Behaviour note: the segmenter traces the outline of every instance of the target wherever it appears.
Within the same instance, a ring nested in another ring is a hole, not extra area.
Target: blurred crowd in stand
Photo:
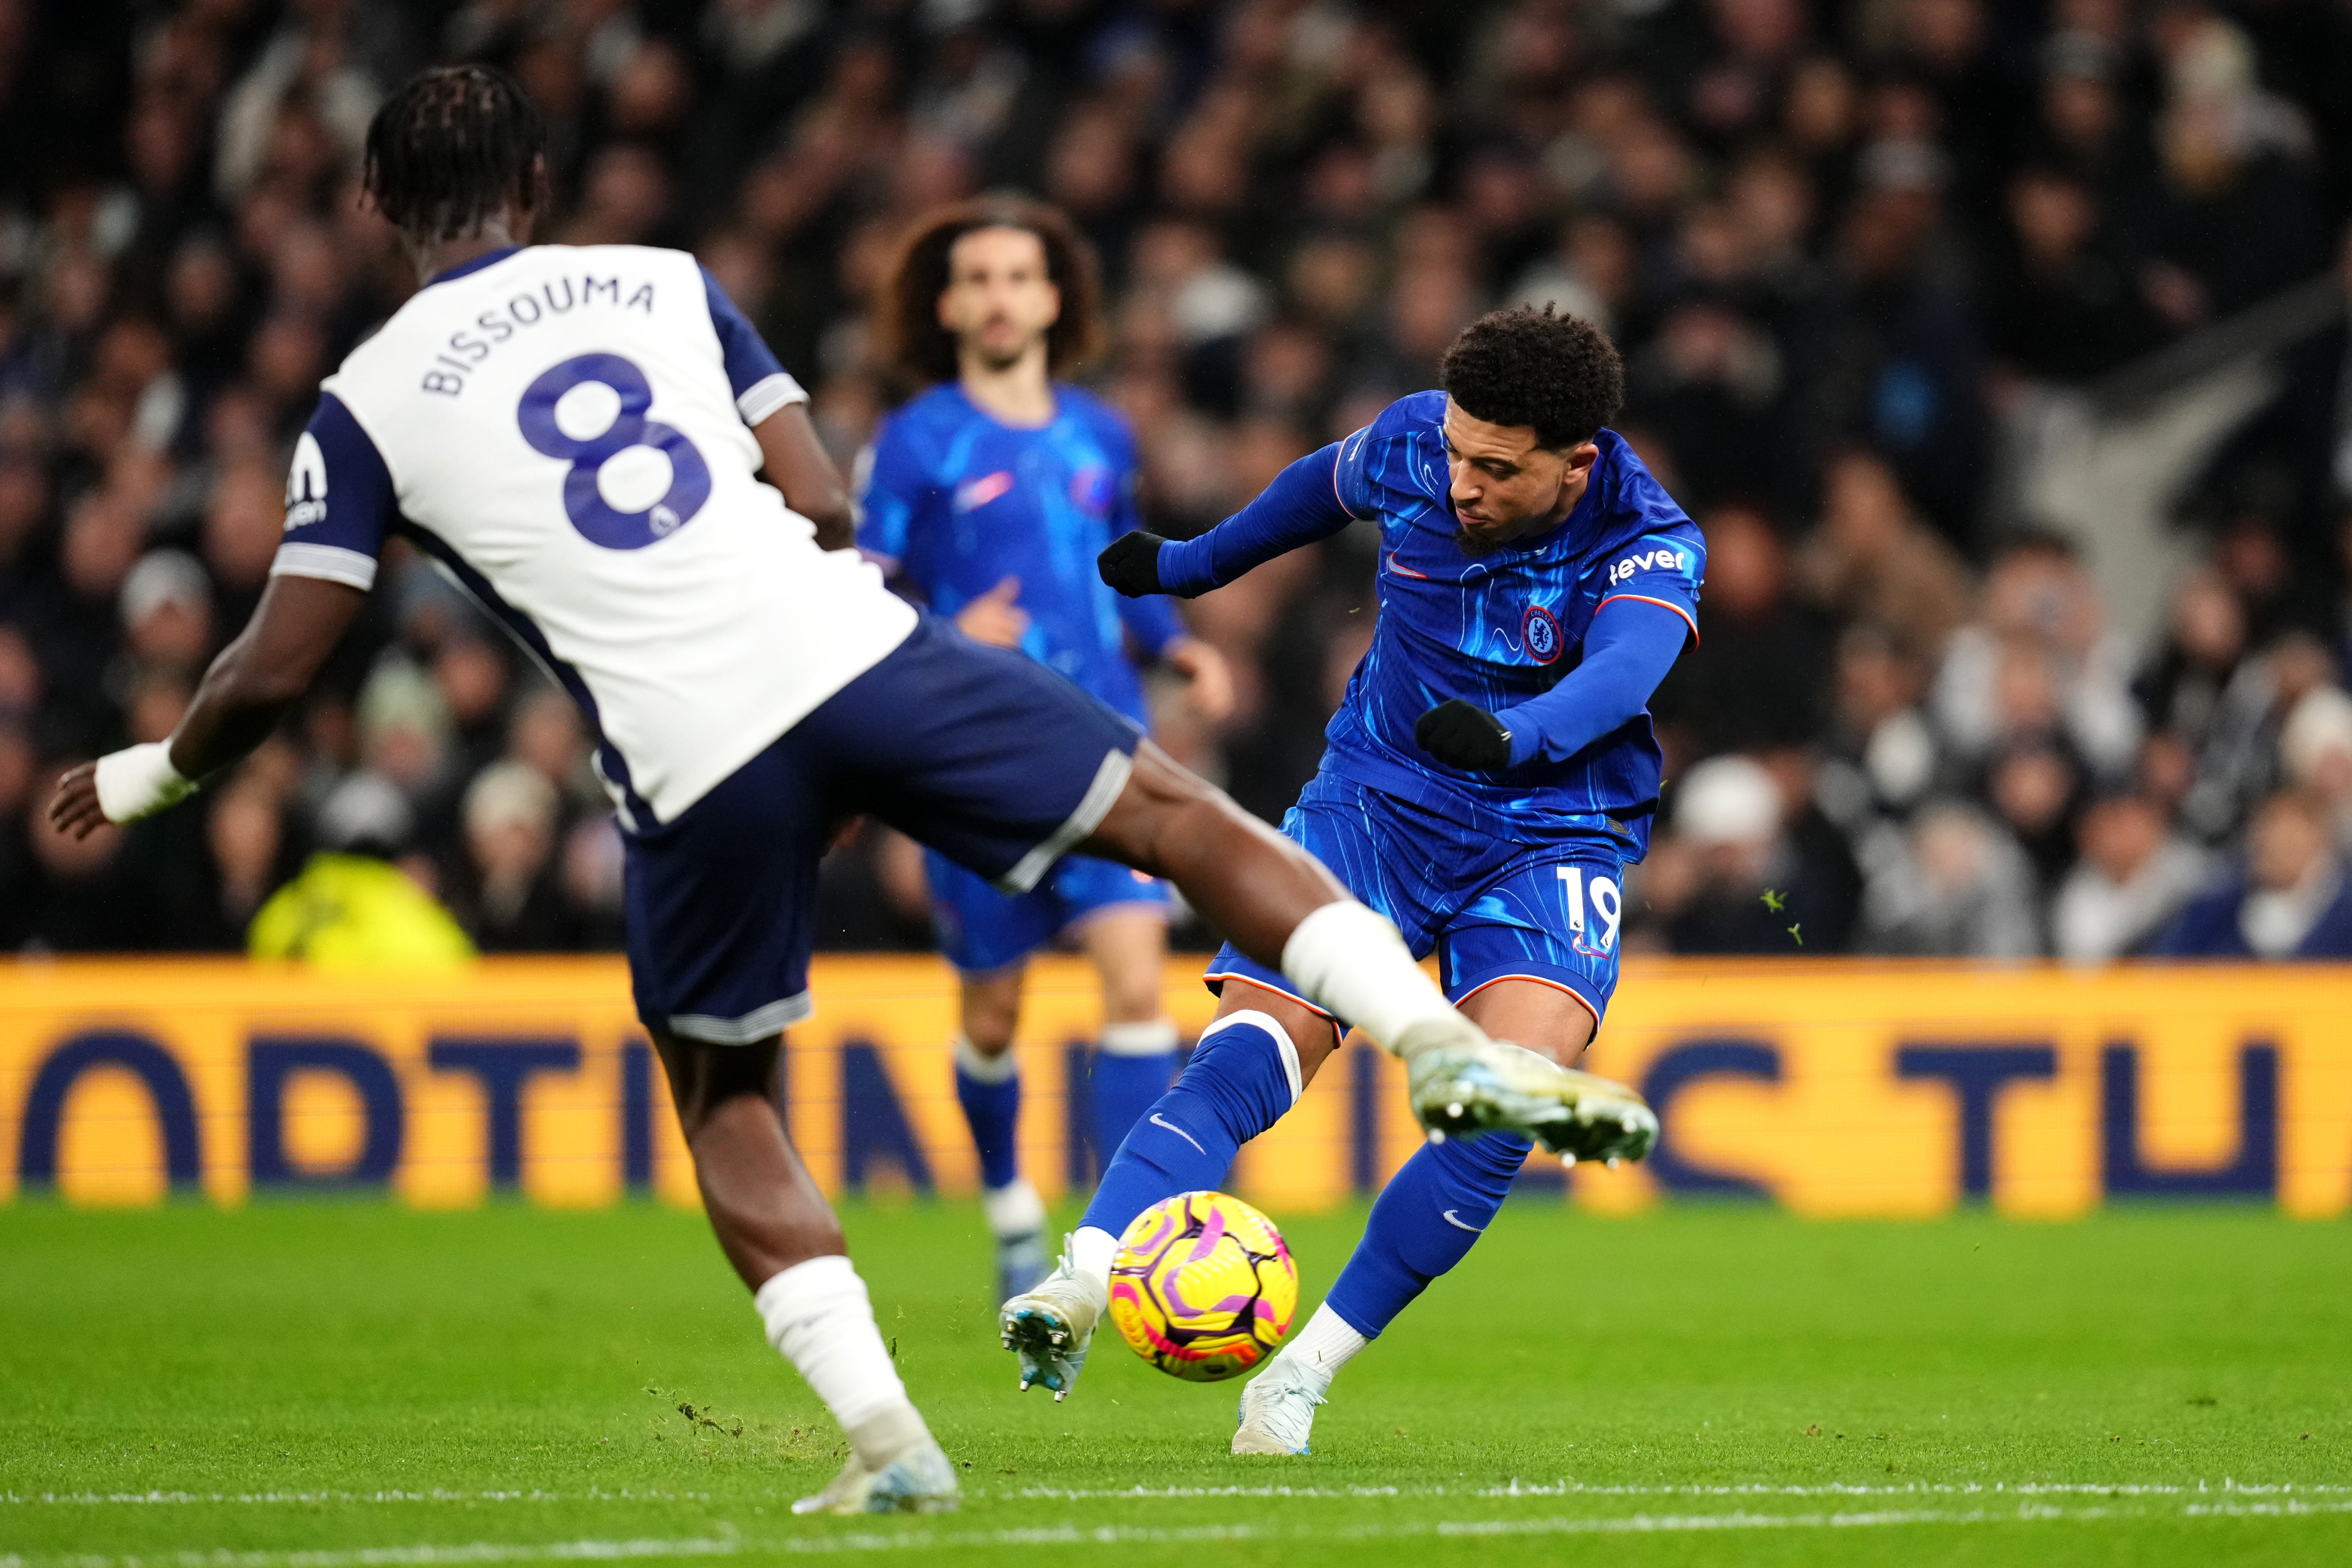
[[[1233,511],[1288,462],[1426,384],[1455,330],[1498,303],[1554,301],[1610,329],[1630,368],[1622,430],[1707,532],[1703,634],[1654,703],[1670,775],[1652,857],[1629,889],[1629,946],[1696,953],[2352,954],[2351,446],[2340,327],[2287,353],[2275,392],[2193,484],[2174,523],[2197,549],[2152,637],[2126,637],[2067,542],[2021,526],[1992,484],[2004,425],[2043,389],[2084,385],[2338,264],[2352,205],[2352,5],[2344,0],[283,0],[0,1],[0,951],[236,949],[264,902],[322,850],[397,865],[488,951],[611,948],[620,930],[621,848],[573,708],[439,576],[396,545],[363,622],[282,734],[187,809],[74,845],[47,831],[38,809],[62,764],[170,731],[208,659],[253,609],[279,536],[288,456],[325,372],[416,285],[384,226],[354,199],[356,149],[383,92],[426,62],[486,59],[514,73],[547,116],[558,205],[541,237],[692,247],[814,392],[819,430],[847,468],[887,404],[864,310],[896,236],[916,213],[975,190],[1018,186],[1063,205],[1095,243],[1108,283],[1112,347],[1086,374],[1137,427],[1152,525],[1185,536]],[[1186,613],[1241,673],[1240,710],[1212,733],[1167,702],[1163,743],[1274,817],[1316,765],[1323,722],[1373,630],[1371,542],[1347,534],[1192,604]],[[927,942],[919,858],[872,831],[831,858],[826,942],[856,948]]]

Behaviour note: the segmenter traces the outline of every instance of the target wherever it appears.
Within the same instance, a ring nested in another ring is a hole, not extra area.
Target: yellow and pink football
[[[1274,1223],[1255,1207],[1228,1194],[1203,1191],[1178,1194],[1142,1212],[1126,1229],[1110,1274],[1109,1318],[1135,1353],[1169,1374],[1191,1381],[1215,1382],[1249,1371],[1275,1352],[1292,1325],[1298,1298],[1297,1271]]]

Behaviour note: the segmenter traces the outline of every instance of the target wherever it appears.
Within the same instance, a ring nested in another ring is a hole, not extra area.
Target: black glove
[[[1120,536],[1097,555],[1098,574],[1105,584],[1124,596],[1138,597],[1164,592],[1159,574],[1158,557],[1166,539],[1138,529]]]
[[[1423,713],[1415,723],[1415,742],[1443,763],[1467,771],[1493,771],[1510,766],[1510,732],[1495,715],[1463,700],[1451,700]]]

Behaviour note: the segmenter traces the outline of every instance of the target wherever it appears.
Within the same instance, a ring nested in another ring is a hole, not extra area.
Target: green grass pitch
[[[1105,1342],[1069,1405],[1013,1394],[1013,1363],[996,1346],[976,1209],[918,1203],[849,1209],[851,1240],[908,1382],[968,1481],[964,1510],[948,1518],[794,1521],[786,1505],[829,1478],[841,1449],[821,1410],[772,1352],[697,1215],[644,1207],[565,1215],[509,1206],[430,1215],[360,1203],[90,1214],[36,1205],[0,1211],[0,1568],[298,1568],[716,1556],[755,1562],[879,1552],[982,1563],[2337,1563],[2352,1562],[2352,1268],[2345,1228],[2228,1209],[2121,1213],[2074,1225],[2026,1225],[1978,1216],[1913,1225],[1812,1224],[1759,1208],[1686,1209],[1620,1221],[1515,1202],[1475,1253],[1351,1368],[1319,1418],[1311,1458],[1237,1460],[1225,1454],[1236,1387],[1178,1384]],[[1361,1224],[1361,1211],[1287,1222],[1312,1303]]]

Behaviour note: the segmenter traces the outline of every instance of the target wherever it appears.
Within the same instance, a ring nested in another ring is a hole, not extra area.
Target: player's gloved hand
[[[1110,543],[1098,556],[1098,572],[1104,583],[1124,596],[1138,597],[1165,592],[1159,574],[1158,557],[1167,540],[1144,531],[1131,531]]]
[[[1424,712],[1415,723],[1415,742],[1443,763],[1467,771],[1496,771],[1510,766],[1511,732],[1494,714],[1457,698]]]

